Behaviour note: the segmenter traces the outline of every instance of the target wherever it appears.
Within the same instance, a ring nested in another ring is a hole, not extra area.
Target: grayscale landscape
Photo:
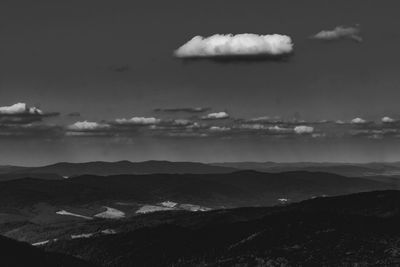
[[[400,75],[400,33],[399,2],[394,0],[305,0],[201,1],[119,0],[55,1],[1,0],[0,8],[0,266],[11,267],[42,266],[47,267],[197,267],[400,266]]]

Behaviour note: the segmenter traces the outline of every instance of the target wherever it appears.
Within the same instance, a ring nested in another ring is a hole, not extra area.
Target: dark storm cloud
[[[175,113],[179,112],[194,113],[202,113],[211,110],[211,108],[205,107],[184,107],[180,108],[158,108],[153,110],[156,112],[164,112],[169,113],[167,112]]]
[[[358,42],[362,42],[363,40],[360,34],[360,30],[358,26],[354,27],[338,26],[331,30],[323,30],[319,32],[312,36],[310,37],[313,39],[327,41],[332,41],[344,39],[351,40]]]
[[[289,36],[277,34],[263,35],[244,33],[235,35],[231,34],[216,34],[208,37],[196,36],[174,51],[174,56],[178,58],[191,60],[208,59],[224,62],[239,61],[254,61],[275,60],[279,61],[284,59],[293,53],[293,44],[292,40]]]

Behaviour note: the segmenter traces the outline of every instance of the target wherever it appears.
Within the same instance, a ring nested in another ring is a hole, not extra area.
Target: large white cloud
[[[7,115],[26,114],[37,114],[39,115],[44,113],[39,109],[35,107],[26,107],[28,106],[24,103],[18,103],[10,106],[6,106],[0,107],[0,114]]]
[[[362,42],[363,40],[361,36],[360,35],[360,29],[357,27],[352,27],[338,26],[331,30],[323,30],[317,33],[310,38],[316,39],[329,41],[343,39],[348,39],[353,40],[358,42]]]
[[[280,56],[290,54],[293,50],[293,44],[292,40],[289,36],[277,34],[263,35],[245,33],[236,35],[228,34],[216,34],[208,37],[196,36],[194,37],[175,51],[175,56],[181,58],[221,57],[238,56]]]
[[[229,118],[229,114],[226,112],[217,112],[215,113],[211,113],[207,115],[202,117],[202,119],[206,120],[219,119],[225,119]]]
[[[150,125],[159,123],[162,120],[152,117],[133,117],[129,119],[121,118],[123,119],[118,119],[114,120],[119,124],[132,125]]]

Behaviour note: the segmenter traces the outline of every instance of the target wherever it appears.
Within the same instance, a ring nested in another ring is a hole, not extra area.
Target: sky
[[[400,113],[399,96],[400,21],[398,1],[347,0],[261,1],[162,1],[156,0],[116,1],[15,1],[3,0],[0,4],[0,164],[41,165],[59,161],[126,160],[139,161],[153,159],[212,162],[235,161],[323,161],[346,162],[400,161]]]

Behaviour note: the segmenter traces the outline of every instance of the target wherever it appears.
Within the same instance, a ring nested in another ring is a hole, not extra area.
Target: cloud
[[[138,135],[142,130],[147,131],[152,129],[148,127],[155,126],[162,121],[159,119],[154,118],[138,117],[134,117],[129,119],[116,119],[112,121],[104,121],[98,122],[86,121],[78,121],[66,127],[66,135],[69,136],[95,137],[122,136],[127,136]]]
[[[209,131],[214,132],[223,132],[230,131],[231,129],[230,127],[220,126],[211,126],[209,129]]]
[[[10,106],[6,106],[0,107],[0,114],[3,115],[7,115],[26,114],[43,114],[43,112],[39,109],[35,107],[26,107],[28,106],[24,103],[18,103]]]
[[[192,121],[185,119],[176,119],[174,120],[173,120],[172,124],[175,126],[185,126],[192,125],[193,123]]]
[[[43,120],[43,118],[47,117],[58,116],[59,114],[58,112],[46,113],[40,109],[36,107],[29,107],[24,103],[17,103],[10,106],[4,106],[0,107],[0,124],[27,124],[35,122],[39,122]]]
[[[201,58],[216,59],[242,58],[255,59],[279,59],[292,53],[294,44],[289,36],[277,34],[263,35],[245,33],[236,35],[230,34],[216,34],[208,37],[196,36],[180,47],[174,52],[175,57],[182,58],[188,58],[197,59]]]
[[[351,120],[352,125],[353,124],[363,124],[367,123],[367,121],[361,118],[358,117]]]
[[[205,112],[210,110],[212,108],[200,107],[184,107],[182,108],[158,108],[153,110],[156,112],[178,112],[195,113],[200,113]]]
[[[396,121],[395,119],[385,116],[386,117],[384,117],[380,120],[384,123],[392,123]]]
[[[246,120],[249,122],[257,122],[255,123],[262,122],[271,122],[275,120],[273,120],[268,116],[262,116],[260,117],[253,118]]]
[[[221,119],[225,119],[229,118],[229,114],[226,112],[217,112],[215,113],[210,113],[207,115],[202,117],[203,120],[212,120]]]
[[[129,119],[121,118],[123,119],[117,119],[114,121],[118,124],[123,125],[152,125],[161,122],[161,120],[153,117],[133,117]]]
[[[67,128],[68,130],[77,131],[92,131],[108,129],[111,127],[109,124],[103,123],[94,122],[86,121],[78,121],[73,124],[68,126]]]
[[[297,134],[307,134],[312,133],[314,132],[314,128],[310,126],[306,126],[302,125],[301,126],[297,126],[294,128],[294,132]]]
[[[362,42],[363,40],[361,36],[360,35],[360,29],[357,27],[351,27],[339,26],[331,30],[323,30],[317,33],[310,38],[314,39],[327,41],[331,41],[343,39],[347,39],[352,40],[358,42]]]

